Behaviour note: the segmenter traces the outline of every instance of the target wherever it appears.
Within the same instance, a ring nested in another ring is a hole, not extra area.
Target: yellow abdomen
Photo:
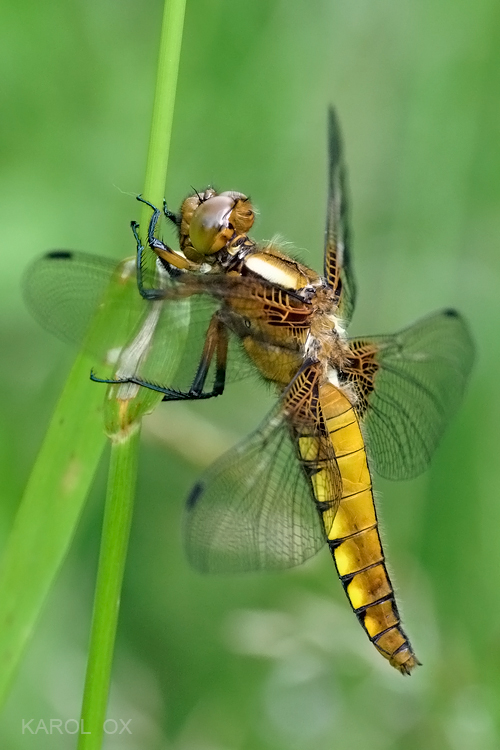
[[[385,565],[374,503],[371,478],[368,467],[364,441],[354,409],[345,395],[329,382],[320,387],[320,403],[336,456],[342,482],[342,497],[332,527],[327,529],[328,543],[341,581],[354,611],[370,639],[380,653],[400,672],[407,674],[419,663],[408,639],[402,628],[391,582]]]

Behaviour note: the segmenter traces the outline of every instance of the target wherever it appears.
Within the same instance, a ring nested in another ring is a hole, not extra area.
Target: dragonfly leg
[[[166,252],[173,253],[173,252],[167,245],[157,238],[154,235],[158,221],[161,215],[161,213],[159,209],[151,203],[140,196],[137,196],[137,200],[149,206],[153,211],[148,227],[147,238],[149,246],[156,252],[156,249]]]
[[[155,236],[156,227],[161,215],[160,210],[150,202],[144,199],[139,195],[137,200],[149,206],[153,211],[148,227],[147,238],[149,247],[163,260],[172,265],[176,268],[186,270],[197,270],[197,266],[178,253],[173,250],[164,242]],[[173,221],[177,224],[178,222],[177,217],[167,209],[164,202],[164,210],[165,216]]]
[[[148,245],[164,264],[168,272],[175,276],[175,270],[198,270],[197,265],[187,259],[182,255],[175,251],[160,239],[155,236],[156,227],[161,214],[160,210],[151,203],[140,196],[137,196],[137,200],[149,206],[153,211],[148,227],[147,236]],[[147,299],[160,299],[164,298],[160,290],[146,290],[142,282],[142,259],[144,248],[138,236],[138,222],[132,221],[131,226],[137,245],[137,271],[138,285],[141,295]],[[167,217],[177,225],[178,221],[176,215],[169,211],[165,203],[164,208],[164,212]]]
[[[164,394],[164,400],[183,400],[190,398],[188,394],[161,386],[161,385],[150,382],[134,376],[120,379],[103,379],[96,376],[92,370],[89,378],[94,382],[112,385],[133,384]],[[213,394],[203,394],[198,398],[208,398]]]
[[[228,338],[227,328],[220,319],[217,312],[212,317],[207,332],[204,347],[197,370],[190,389],[187,396],[192,399],[215,397],[223,393],[225,382],[227,360]],[[211,392],[207,393],[203,392],[207,376],[215,353],[216,357],[216,365],[213,388]],[[169,400],[167,397],[163,400]]]
[[[90,379],[95,382],[109,384],[121,384],[130,383],[162,393],[164,401],[185,400],[202,400],[211,398],[222,394],[225,384],[228,339],[227,328],[215,312],[210,322],[201,358],[192,385],[188,391],[181,391],[165,387],[134,376],[118,379],[100,379],[91,370]],[[214,353],[216,357],[216,367],[213,388],[208,392],[203,391]]]
[[[135,221],[131,221],[131,228],[135,238],[137,246],[136,267],[137,284],[139,292],[144,299],[152,301],[160,299],[164,299],[165,295],[164,290],[151,288],[149,289],[144,286],[143,271],[143,256],[144,248],[139,237],[138,232],[139,224]]]
[[[178,229],[181,223],[181,217],[168,209],[167,203],[164,198],[163,205],[163,213],[165,217],[170,220]]]
[[[165,299],[166,293],[164,288],[146,288],[144,284],[144,277],[143,260],[144,248],[138,234],[139,224],[135,221],[131,221],[131,228],[135,238],[137,247],[136,264],[136,273],[138,290],[142,297],[147,300],[152,301]],[[178,276],[181,272],[177,266],[173,265],[163,256],[159,256],[163,266],[172,278]],[[171,251],[174,256],[175,254]]]

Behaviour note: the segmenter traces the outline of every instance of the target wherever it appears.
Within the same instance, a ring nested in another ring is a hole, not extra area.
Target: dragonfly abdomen
[[[380,653],[397,669],[407,675],[419,663],[401,624],[393,588],[387,570],[379,533],[371,480],[364,441],[354,409],[345,395],[329,382],[320,387],[320,400],[322,411],[335,453],[342,483],[342,497],[332,526],[327,531],[328,543],[341,581],[353,609],[371,641]]]

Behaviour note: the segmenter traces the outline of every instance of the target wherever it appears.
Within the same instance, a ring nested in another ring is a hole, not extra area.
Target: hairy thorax
[[[350,354],[345,333],[334,313],[336,305],[333,291],[315,271],[281,253],[276,244],[270,243],[249,253],[241,260],[238,271],[241,276],[264,280],[295,293],[289,301],[290,317],[283,322],[273,319],[272,301],[265,304],[265,314],[256,301],[253,309],[246,301],[244,306],[236,300],[231,302],[231,307],[239,319],[238,334],[242,340],[244,349],[264,377],[282,388],[288,384],[306,359],[311,359],[322,364],[325,382],[342,369]]]

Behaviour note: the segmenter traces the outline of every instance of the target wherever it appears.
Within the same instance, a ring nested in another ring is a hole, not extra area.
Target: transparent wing
[[[344,164],[342,142],[338,120],[334,109],[330,107],[328,115],[328,148],[329,152],[327,220],[325,233],[324,268],[324,274],[330,286],[334,289],[338,306],[338,313],[347,324],[351,320],[356,298],[356,287],[352,269],[350,251],[350,235],[348,211],[346,169]]]
[[[117,262],[110,259],[68,250],[56,250],[38,258],[29,265],[24,275],[23,286],[25,303],[33,317],[47,330],[63,340],[72,343],[81,343],[98,306],[101,301],[117,267]]]
[[[211,317],[221,305],[220,300],[208,294],[195,294],[187,300],[175,295],[176,281],[167,279],[165,294],[172,294],[173,298],[154,302],[144,300],[136,291],[135,260],[131,258],[125,265],[109,259],[75,251],[57,250],[36,259],[25,272],[23,284],[25,301],[34,318],[45,328],[58,337],[71,343],[81,343],[112,279],[116,279],[116,289],[106,311],[110,322],[106,328],[100,327],[99,338],[87,340],[86,345],[97,361],[107,365],[116,363],[127,346],[148,326],[154,327],[147,357],[133,374],[147,381],[178,390],[189,390],[201,355]],[[227,380],[232,382],[256,373],[255,368],[242,351],[239,340],[231,335],[229,345]],[[171,372],[165,360],[165,343],[177,330],[188,326],[187,341],[175,376],[171,382],[165,383],[165,372]],[[146,280],[147,287],[156,283],[152,274]],[[215,361],[206,380],[208,384],[213,376]]]
[[[316,553],[325,544],[325,531],[315,505],[310,483],[297,457],[295,447],[285,423],[274,411],[259,430],[230,451],[211,467],[193,489],[188,501],[186,524],[186,542],[188,558],[195,568],[207,572],[240,572],[264,569],[281,569],[298,565]]]
[[[416,476],[426,468],[449,420],[456,410],[462,398],[473,361],[474,349],[471,337],[463,318],[454,310],[447,310],[424,319],[394,335],[350,340],[349,344],[353,354],[350,367],[346,369],[344,375],[356,392],[358,413],[367,431],[369,454],[378,473],[389,479],[404,479]]]
[[[307,380],[299,376],[275,409],[268,416],[258,430],[215,463],[194,487],[188,499],[186,516],[185,537],[188,557],[193,566],[204,572],[240,572],[267,569],[281,569],[298,565],[316,553],[323,545],[334,518],[341,494],[340,477],[328,436],[316,413],[307,418],[304,404],[300,404],[301,414],[296,409],[300,388],[308,387],[309,405],[318,409],[313,388],[309,390]],[[298,449],[300,436],[305,436],[310,446],[308,462]]]

